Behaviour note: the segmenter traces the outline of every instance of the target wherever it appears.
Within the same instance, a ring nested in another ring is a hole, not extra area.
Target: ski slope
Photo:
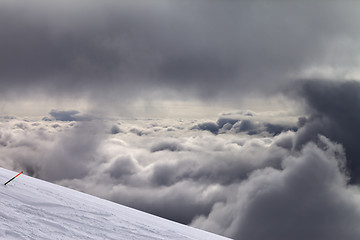
[[[161,218],[136,210],[102,199],[44,181],[27,176],[23,174],[5,186],[3,184],[18,173],[0,168],[0,239],[13,240],[17,239],[36,240],[49,239],[54,240],[73,239],[80,240],[84,239],[129,240],[171,239],[178,240],[222,240],[229,239],[220,236]]]

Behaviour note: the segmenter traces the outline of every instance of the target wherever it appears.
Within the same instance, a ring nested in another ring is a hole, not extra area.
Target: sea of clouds
[[[284,118],[281,114],[242,111],[222,114],[215,120],[115,119],[101,120],[82,115],[76,111],[52,111],[41,120],[29,120],[3,116],[0,129],[0,163],[2,167],[17,170],[23,170],[30,175],[89,193],[176,221],[237,239],[358,239],[360,232],[358,226],[360,222],[360,192],[357,184],[356,161],[350,164],[345,145],[337,141],[336,134],[327,134],[334,132],[334,126],[340,127],[337,120],[320,107],[313,106],[310,101],[312,96],[310,92],[304,93],[310,84],[312,92],[325,89],[321,80],[302,83],[296,92],[291,94],[304,97],[312,111],[306,116]],[[360,87],[356,82],[343,84],[337,83],[327,89],[329,98],[333,92],[341,93],[342,89]],[[341,105],[331,109],[341,115]],[[345,136],[349,123],[341,129]]]

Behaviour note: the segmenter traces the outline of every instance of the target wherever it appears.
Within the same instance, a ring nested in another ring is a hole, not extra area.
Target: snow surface
[[[218,240],[224,240],[229,238],[220,236],[161,218],[133,209],[102,199],[44,181],[27,176],[23,174],[5,186],[5,182],[18,173],[0,168],[0,239],[12,240],[24,239],[28,240],[55,239],[102,239],[147,240],[151,239]]]

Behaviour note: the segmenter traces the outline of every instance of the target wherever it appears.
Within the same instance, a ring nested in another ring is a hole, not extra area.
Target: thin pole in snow
[[[22,171],[15,176],[9,180],[5,183],[3,184],[5,185],[12,181],[13,180],[21,174],[24,172]]]

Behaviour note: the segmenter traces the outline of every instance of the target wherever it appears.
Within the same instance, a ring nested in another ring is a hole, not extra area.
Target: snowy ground
[[[23,174],[5,186],[2,184],[18,173],[0,168],[0,239],[12,240],[13,239],[32,239],[36,240],[47,239],[55,240],[60,239],[118,239],[131,240],[168,239],[201,240],[222,240],[229,239],[210,233],[173,222],[105,200],[30,177]]]

